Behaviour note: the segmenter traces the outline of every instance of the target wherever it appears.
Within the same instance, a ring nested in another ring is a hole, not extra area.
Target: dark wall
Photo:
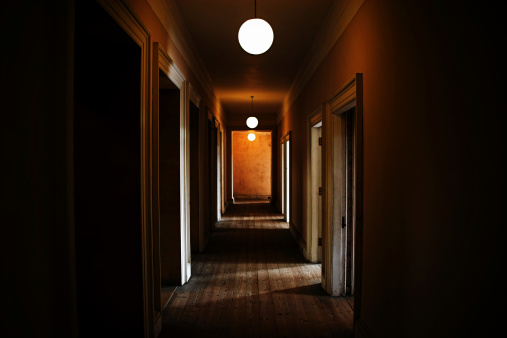
[[[67,210],[67,106],[68,72],[70,64],[68,31],[73,26],[68,14],[72,1],[64,1],[47,3],[23,2],[1,2],[0,7],[0,35],[5,48],[0,55],[1,111],[2,121],[0,125],[2,138],[0,187],[1,191],[0,279],[0,335],[7,337],[70,337],[74,334],[75,304],[73,297],[72,259],[68,239],[70,235]]]
[[[425,1],[365,1],[347,29],[318,69],[279,126],[281,135],[293,129],[294,147],[306,153],[305,127],[302,121],[320,104],[326,101],[356,73],[364,73],[364,222],[362,297],[360,324],[377,337],[454,337],[465,334],[491,336],[496,323],[502,322],[496,303],[503,298],[503,279],[500,274],[503,265],[505,228],[501,225],[505,183],[505,166],[501,160],[505,153],[502,134],[505,123],[505,57],[498,45],[503,20],[491,9],[470,1],[437,3]],[[295,155],[292,187],[304,186],[304,176],[296,168],[305,166],[306,157]],[[293,222],[302,223],[300,215],[295,213]],[[365,337],[360,330],[355,336]]]

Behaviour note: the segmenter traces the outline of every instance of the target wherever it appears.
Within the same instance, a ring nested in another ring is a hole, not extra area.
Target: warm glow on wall
[[[248,140],[250,141],[254,141],[256,137],[254,133],[249,133],[248,136]]]

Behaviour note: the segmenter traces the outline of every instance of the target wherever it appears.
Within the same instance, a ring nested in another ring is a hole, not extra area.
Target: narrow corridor
[[[305,260],[290,233],[288,225],[269,203],[244,203],[230,206],[212,235],[206,253],[192,255],[192,276],[189,282],[177,288],[163,313],[162,337],[353,337],[353,298],[329,297],[320,286],[320,264],[311,264]]]

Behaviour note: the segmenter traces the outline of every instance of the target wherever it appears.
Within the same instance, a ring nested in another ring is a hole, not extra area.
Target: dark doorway
[[[76,273],[78,327],[79,337],[95,337],[99,331],[101,335],[116,335],[143,336],[143,307],[141,213],[141,159],[140,136],[141,49],[115,21],[95,2],[76,2],[75,34],[74,150]]]
[[[191,252],[195,253],[199,252],[199,176],[199,108],[190,99],[189,104],[190,128],[190,236]]]
[[[216,120],[214,117],[211,122],[210,139],[210,162],[211,170],[211,191],[210,189],[211,197],[210,195],[211,203],[211,211],[210,215],[211,221],[211,232],[215,229],[216,222],[218,221],[217,208],[219,202],[217,198],[218,184],[218,176],[217,178],[219,168],[218,163],[218,155],[217,140],[218,136],[217,133]]]
[[[212,231],[213,223],[212,201],[213,181],[213,150],[212,141],[213,139],[214,123],[213,119],[208,118],[207,123],[207,135],[206,164],[207,169],[206,172],[206,187],[205,210],[205,221],[206,237],[208,237]]]
[[[181,263],[181,248],[180,173],[180,91],[167,76],[164,72],[159,71],[159,171],[160,227],[160,257],[162,290],[164,294],[164,287],[182,285]]]

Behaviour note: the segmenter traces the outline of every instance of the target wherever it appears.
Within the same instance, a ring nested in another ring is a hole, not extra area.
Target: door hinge
[[[318,238],[318,246],[322,246],[322,238]]]
[[[345,228],[346,226],[345,217],[342,217],[342,228]]]
[[[321,187],[319,187],[319,196],[322,196],[323,192],[323,188]]]
[[[323,145],[322,144],[322,137],[319,137],[319,141],[317,142],[319,142],[319,146]]]

